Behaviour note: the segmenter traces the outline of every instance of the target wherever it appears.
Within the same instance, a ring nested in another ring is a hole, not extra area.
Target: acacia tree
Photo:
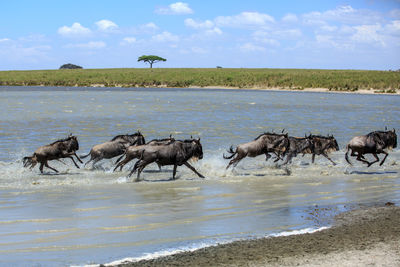
[[[150,64],[150,68],[152,68],[153,63],[155,63],[161,61],[165,61],[167,60],[163,58],[158,56],[152,55],[143,55],[138,58],[138,62],[141,61],[146,62],[144,63],[148,63]]]

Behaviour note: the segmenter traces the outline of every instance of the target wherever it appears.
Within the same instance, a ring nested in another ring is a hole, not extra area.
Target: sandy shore
[[[340,91],[330,90],[327,88],[307,88],[299,89],[287,88],[283,88],[267,87],[269,88],[261,87],[256,87],[242,88],[236,87],[214,86],[207,86],[203,87],[191,86],[188,88],[201,89],[228,89],[249,90],[255,90],[276,91],[280,91],[301,92],[313,92],[334,93],[340,93],[361,94],[368,94],[383,95],[381,94],[388,95],[399,95],[400,91],[398,90],[397,89],[395,93],[388,93],[383,90],[373,89],[369,90],[365,89],[361,89],[354,91]]]
[[[357,210],[341,214],[335,217],[335,225],[331,228],[310,234],[275,237],[241,241],[202,249],[192,252],[186,252],[151,260],[146,260],[119,266],[329,266],[365,266],[369,265],[378,266],[400,266],[400,207],[384,206]]]

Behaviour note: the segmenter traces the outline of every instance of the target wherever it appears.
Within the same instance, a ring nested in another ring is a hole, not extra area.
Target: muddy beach
[[[205,248],[192,252],[186,252],[160,258],[119,265],[120,266],[283,266],[325,266],[329,265],[344,266],[363,266],[367,265],[400,266],[400,208],[391,206],[360,209],[343,213],[335,217],[335,222],[332,228],[309,234],[285,236],[242,241]]]

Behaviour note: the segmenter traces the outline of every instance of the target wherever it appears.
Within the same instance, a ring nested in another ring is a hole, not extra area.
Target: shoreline
[[[349,90],[331,90],[328,88],[305,88],[301,89],[291,88],[267,87],[241,87],[219,86],[199,86],[177,87],[169,87],[165,85],[143,86],[145,87],[138,86],[134,86],[128,87],[124,85],[118,85],[110,87],[103,84],[92,84],[88,86],[73,85],[75,86],[57,86],[43,85],[21,86],[24,87],[54,87],[58,88],[62,87],[87,88],[101,88],[111,90],[114,88],[124,89],[123,88],[129,89],[130,88],[146,88],[169,89],[189,89],[220,90],[242,90],[261,91],[284,92],[297,92],[320,93],[349,94],[377,95],[394,95],[392,96],[400,95],[400,90],[396,90],[395,93],[388,92],[384,89],[361,89],[353,91]],[[3,85],[2,87],[22,87],[19,85]]]
[[[208,86],[202,87],[190,86],[189,89],[207,89],[214,90],[212,89],[223,90],[247,90],[266,91],[289,92],[302,92],[325,93],[333,93],[356,94],[379,95],[399,95],[400,91],[396,91],[396,93],[380,92],[383,90],[373,89],[368,90],[366,89],[360,89],[355,91],[335,90],[330,90],[327,88],[314,88],[294,89],[288,88],[266,87],[255,87],[243,88],[237,87],[215,86]]]
[[[303,266],[319,266],[323,265],[342,266],[366,265],[395,266],[400,265],[400,207],[390,206],[382,206],[345,212],[335,216],[335,224],[330,228],[312,233],[286,236],[268,237],[252,240],[245,240],[204,248],[190,252],[184,252],[154,259],[111,265],[107,264],[102,266],[122,266],[126,267],[143,266],[279,266],[283,265],[290,266],[298,265]]]

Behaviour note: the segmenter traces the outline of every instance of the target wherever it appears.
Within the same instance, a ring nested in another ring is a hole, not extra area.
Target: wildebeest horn
[[[393,133],[395,133],[395,128],[393,128]]]
[[[281,133],[284,133],[285,130],[284,127]]]

